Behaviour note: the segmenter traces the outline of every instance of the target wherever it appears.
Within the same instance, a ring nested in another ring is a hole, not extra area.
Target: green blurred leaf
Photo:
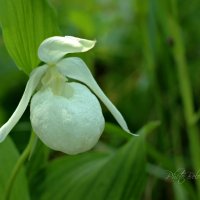
[[[87,153],[82,155],[74,156],[67,156],[59,158],[49,164],[46,171],[46,179],[38,180],[38,184],[39,182],[41,187],[40,191],[42,191],[42,200],[51,199],[53,194],[55,200],[66,199],[72,199],[67,195],[72,195],[74,189],[78,189],[78,182],[84,182],[85,184],[81,190],[84,191],[85,186],[89,185],[88,179],[94,176],[98,170],[102,167],[107,159],[107,155],[99,153]],[[79,189],[74,194],[79,196]],[[39,176],[44,172],[39,172]],[[37,200],[41,198],[37,198]]]
[[[14,60],[18,67],[28,74],[39,64],[39,60],[37,54],[37,50],[40,43],[46,38],[56,34],[58,31],[57,25],[54,13],[45,0],[8,0],[6,1],[0,0],[0,22],[2,27],[4,40],[7,49],[11,56]]]
[[[33,153],[26,165],[27,173],[27,177],[29,184],[31,199],[37,199],[39,194],[42,191],[36,191],[37,187],[34,186],[41,183],[37,183],[37,179],[35,179],[36,176],[39,170],[47,163],[50,150],[48,147],[46,147],[38,138],[35,148],[33,149]],[[45,173],[40,173],[39,178],[40,179],[44,178],[45,177]]]
[[[64,156],[53,161],[47,166],[46,173],[46,179],[37,181],[41,183],[40,187],[40,191],[44,191],[40,199],[45,200],[51,199],[52,195],[57,200],[65,199],[82,200],[108,200],[112,199],[119,200],[140,199],[143,192],[146,181],[145,150],[144,140],[146,134],[152,131],[159,124],[155,123],[150,123],[139,131],[140,136],[132,138],[127,144],[123,146],[116,152],[107,154],[91,152],[75,156]],[[42,172],[37,175],[39,177]]]
[[[7,138],[4,142],[0,144],[0,200],[2,200],[4,192],[8,179],[19,156],[18,152],[12,141],[11,141],[9,137],[7,137]],[[10,197],[10,200],[26,200],[30,199],[28,191],[27,181],[25,175],[24,169],[21,169],[15,180]]]

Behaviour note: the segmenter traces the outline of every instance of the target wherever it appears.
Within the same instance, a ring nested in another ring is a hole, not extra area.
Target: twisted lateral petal
[[[91,73],[86,65],[80,58],[72,57],[70,58],[68,58],[64,59],[57,63],[58,70],[64,75],[68,77],[82,82],[88,86],[99,98],[106,106],[123,129],[127,132],[131,134],[132,134],[129,130],[125,121],[122,115],[121,114],[108,98],[106,96],[96,82],[93,77]]]
[[[23,114],[27,107],[31,97],[33,93],[40,81],[48,66],[46,65],[45,65],[35,69],[31,74],[26,86],[24,93],[15,111],[10,118],[0,129],[0,142],[2,142],[4,140],[11,130],[19,120]]]
[[[53,36],[55,37],[51,37],[43,41],[39,47],[38,51],[38,55],[41,60],[49,64],[54,64],[59,60],[65,55],[69,53],[84,52],[89,50],[95,46],[96,41],[93,41],[79,38],[71,36],[67,36],[63,37],[59,36]]]

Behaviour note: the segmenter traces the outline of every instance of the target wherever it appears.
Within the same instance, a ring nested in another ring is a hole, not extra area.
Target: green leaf
[[[33,153],[30,158],[26,165],[27,177],[29,184],[31,199],[37,199],[41,191],[36,191],[37,187],[34,186],[41,183],[37,183],[37,179],[35,179],[36,176],[39,170],[47,163],[49,155],[50,149],[46,146],[38,139],[37,138],[37,143],[34,149],[33,148]],[[41,179],[45,177],[45,173],[40,173],[39,178]]]
[[[52,195],[57,200],[66,199],[81,200],[109,200],[113,199],[118,200],[140,199],[143,192],[146,181],[145,148],[145,135],[153,130],[159,124],[155,123],[150,123],[137,133],[141,135],[137,137],[132,137],[128,143],[120,148],[119,150],[108,154],[89,152],[81,155],[73,156],[65,156],[50,162],[46,170],[46,179],[38,180],[40,184],[40,190],[44,191],[42,195],[39,199],[46,200],[51,199]],[[41,174],[41,171],[38,176]]]
[[[5,188],[9,177],[17,160],[19,157],[18,151],[9,137],[7,137],[7,139],[2,143],[0,143],[0,200],[2,200]],[[28,200],[30,199],[28,191],[27,181],[25,175],[24,169],[22,168],[17,176],[13,186],[12,191],[10,196],[10,200]]]
[[[6,1],[0,0],[0,21],[2,28],[4,40],[7,49],[11,56],[14,60],[18,67],[28,74],[39,64],[39,60],[37,55],[37,51],[40,43],[46,38],[57,34],[58,30],[56,21],[54,13],[45,0],[8,0]]]

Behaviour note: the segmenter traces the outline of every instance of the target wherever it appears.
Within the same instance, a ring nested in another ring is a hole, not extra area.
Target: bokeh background
[[[200,30],[199,26],[200,12],[200,2],[196,0],[191,1],[167,0],[89,0],[85,1],[77,0],[70,1],[60,0],[51,0],[50,4],[56,14],[56,18],[59,25],[61,35],[71,35],[84,38],[97,40],[95,48],[81,56],[88,65],[93,73],[96,80],[107,95],[122,113],[130,129],[134,133],[153,120],[159,124],[152,133],[147,135],[144,142],[145,150],[145,163],[144,171],[136,174],[139,178],[133,187],[140,191],[138,197],[128,196],[101,198],[110,200],[121,199],[125,200],[133,199],[156,200],[160,199],[175,200],[199,199],[200,191],[200,150],[199,130],[200,74]],[[11,116],[21,97],[28,79],[27,75],[18,69],[6,49],[1,32],[0,41],[0,123],[2,124]],[[130,139],[125,132],[121,131],[113,117],[102,104],[105,118],[107,122],[105,131],[96,147],[90,152],[98,152],[109,153],[122,148]],[[37,186],[46,174],[43,162],[33,162],[26,165],[31,199],[39,199],[45,188]],[[31,128],[29,117],[29,110],[28,108],[20,121],[11,133],[11,137],[19,152],[23,151],[29,139]],[[39,142],[36,151],[41,151],[46,163],[64,157],[71,157],[50,150]],[[138,189],[137,184],[145,173],[142,189]],[[64,196],[52,199],[70,199]],[[122,174],[127,172],[118,170],[118,174]],[[126,186],[121,183],[121,187],[128,187],[128,181]],[[140,146],[137,150],[139,156]],[[68,173],[63,171],[63,176]],[[37,156],[33,154],[33,160]],[[126,163],[126,155],[123,162]],[[133,165],[132,170],[136,170]],[[54,167],[48,171],[53,171]],[[46,193],[50,192],[48,188]],[[137,163],[137,159],[133,162]]]

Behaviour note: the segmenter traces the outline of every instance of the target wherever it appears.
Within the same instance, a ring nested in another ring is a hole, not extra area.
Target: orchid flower
[[[39,59],[45,63],[45,64],[33,70],[28,81],[23,95],[15,111],[10,118],[0,129],[0,142],[3,141],[22,116],[28,105],[30,100],[30,118],[33,130],[38,137],[50,148],[56,150],[69,154],[77,154],[91,149],[98,141],[104,129],[105,123],[100,104],[97,97],[101,100],[112,114],[123,130],[129,133],[130,132],[124,119],[117,109],[106,96],[96,82],[85,63],[80,58],[74,57],[64,58],[65,54],[72,53],[85,52],[94,47],[95,41],[88,40],[69,36],[62,37],[58,36],[54,36],[43,41],[39,47],[38,52]]]

